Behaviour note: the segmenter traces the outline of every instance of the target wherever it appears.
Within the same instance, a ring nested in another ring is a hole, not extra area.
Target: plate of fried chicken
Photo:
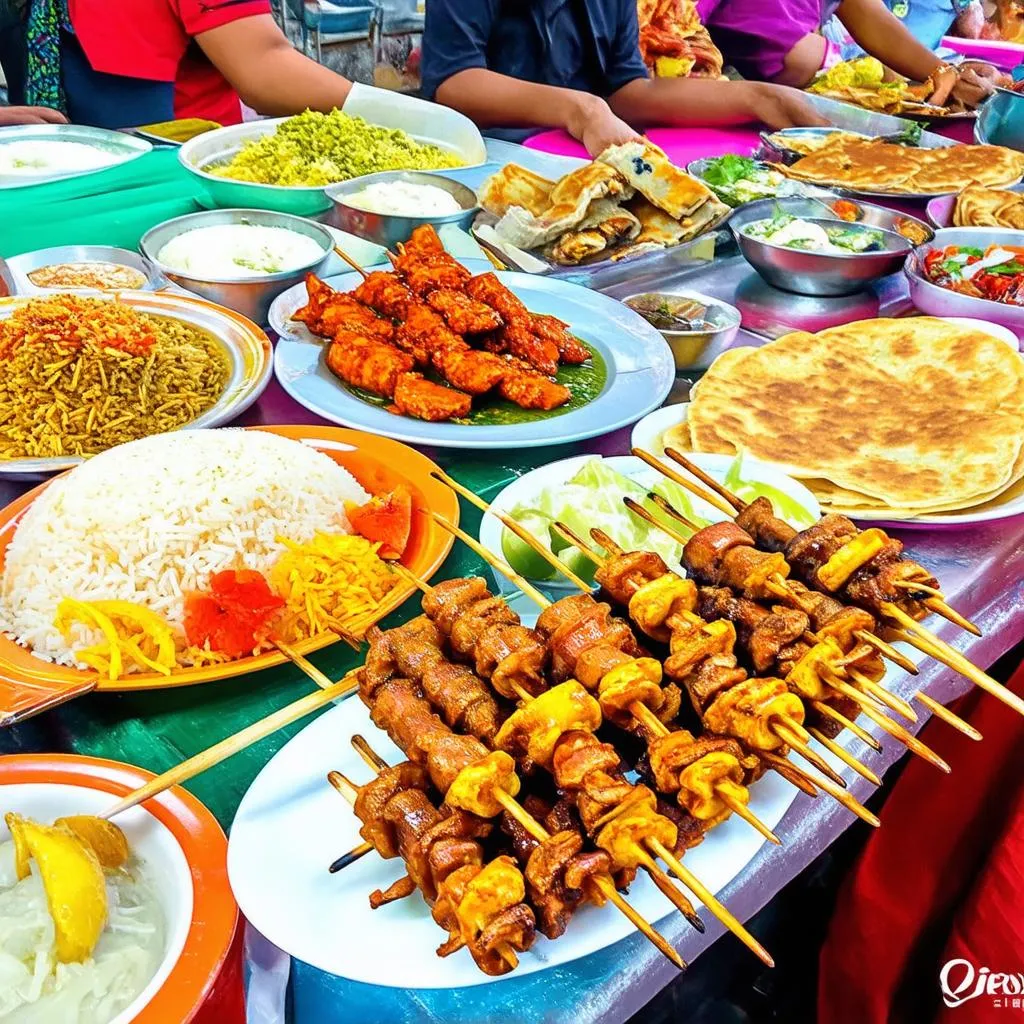
[[[518,273],[496,272],[485,260],[457,260],[446,252],[432,228],[418,228],[392,259],[393,268],[356,272],[321,280],[314,276],[280,295],[270,310],[270,324],[279,336],[274,369],[284,389],[303,406],[328,420],[416,443],[469,448],[499,448],[563,443],[601,434],[636,421],[663,401],[675,379],[673,357],[661,334],[621,303],[572,283]]]

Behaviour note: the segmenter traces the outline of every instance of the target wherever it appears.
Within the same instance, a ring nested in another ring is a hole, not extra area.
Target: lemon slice
[[[66,827],[45,826],[13,814],[8,814],[5,819],[14,840],[16,851],[23,848],[36,862],[46,895],[49,911],[54,922],[57,960],[63,963],[82,962],[92,954],[107,920],[107,900],[103,871],[99,860],[92,847]]]
[[[76,815],[59,818],[53,823],[55,827],[64,826],[93,850],[103,868],[114,869],[124,866],[128,861],[130,854],[127,838],[121,829],[115,824],[102,818],[90,815]]]

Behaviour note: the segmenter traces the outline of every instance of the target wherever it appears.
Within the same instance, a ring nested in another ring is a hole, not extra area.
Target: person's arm
[[[836,14],[855,41],[864,51],[901,75],[914,81],[923,82],[944,64],[934,53],[917,40],[905,24],[892,13],[881,0],[842,0]]]
[[[809,126],[825,126],[829,123],[799,91],[787,87],[764,83],[723,81],[702,79],[634,79],[610,97],[610,106],[616,114],[635,125],[690,126],[728,125],[748,123],[763,123],[774,129]]]
[[[257,15],[232,21],[196,35],[196,39],[206,56],[238,93],[243,103],[264,115],[283,116],[299,113],[308,108],[325,112],[342,107],[351,89],[351,83],[343,77],[309,59],[294,48],[270,15]]]
[[[983,6],[980,0],[973,0],[969,5],[957,14],[950,34],[965,38],[980,39],[986,23]]]
[[[64,114],[51,108],[35,106],[0,106],[0,126],[31,124],[63,124],[68,122]]]
[[[528,82],[480,68],[470,68],[451,76],[438,87],[435,97],[438,102],[462,112],[481,127],[510,127],[562,128],[583,144],[593,157],[609,146],[638,138],[637,133],[614,114],[604,99],[580,91]]]

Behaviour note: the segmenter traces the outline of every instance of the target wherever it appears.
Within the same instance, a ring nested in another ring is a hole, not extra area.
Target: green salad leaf
[[[705,181],[712,185],[730,185],[740,180],[751,177],[757,166],[755,161],[749,157],[741,157],[733,153],[711,160],[704,174]]]

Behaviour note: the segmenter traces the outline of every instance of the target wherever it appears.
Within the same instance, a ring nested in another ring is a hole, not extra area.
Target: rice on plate
[[[376,554],[378,545],[352,534],[345,503],[359,505],[371,498],[354,477],[325,454],[299,442],[259,430],[221,429],[178,432],[144,438],[98,455],[49,485],[23,515],[7,550],[0,589],[0,630],[41,658],[61,664],[97,668],[115,679],[121,671],[161,671],[252,654],[256,650],[238,650],[225,658],[215,630],[195,637],[196,594],[207,602],[205,614],[221,612],[226,628],[262,603],[268,622],[289,622],[289,639],[324,628],[312,613],[309,591],[325,590],[336,604],[325,613],[328,628],[337,628],[338,603],[358,615],[375,606],[396,580]],[[215,586],[225,580],[239,590],[235,606]],[[172,664],[161,655],[173,639]],[[288,571],[273,576],[283,555]],[[256,647],[270,636],[256,632]]]

